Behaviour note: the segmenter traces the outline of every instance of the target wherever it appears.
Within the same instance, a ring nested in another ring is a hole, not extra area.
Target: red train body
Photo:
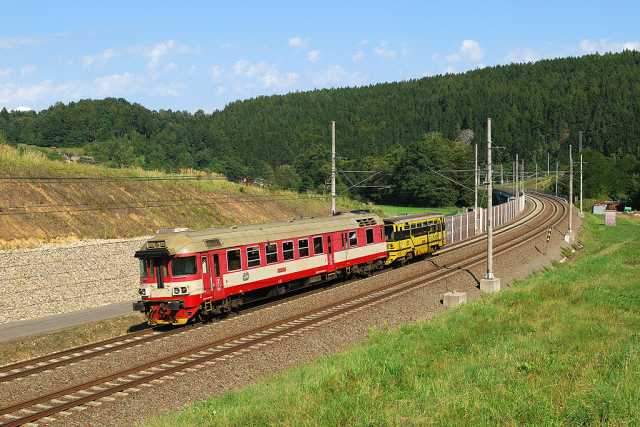
[[[150,324],[183,324],[196,317],[203,317],[232,310],[249,301],[285,293],[293,289],[355,273],[365,273],[383,266],[387,254],[383,221],[371,213],[344,213],[331,217],[306,219],[275,223],[196,231],[172,231],[158,234],[148,241],[136,254],[141,264],[140,301],[134,304],[134,309],[146,312]]]

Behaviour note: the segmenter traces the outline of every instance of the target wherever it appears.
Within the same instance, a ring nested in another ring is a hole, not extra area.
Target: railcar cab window
[[[154,258],[154,267],[157,284],[158,289],[164,288],[164,280],[168,275],[166,261],[161,258]]]
[[[285,261],[294,259],[294,246],[292,241],[288,241],[290,242],[283,242],[282,244],[282,248],[283,256]]]
[[[300,239],[302,240],[298,240],[298,251],[299,257],[305,257],[309,256],[309,243],[308,239]]]
[[[387,241],[393,241],[394,239],[393,229],[394,229],[393,225],[385,225],[384,229],[385,237]]]
[[[259,247],[255,246],[256,247],[248,247],[247,250],[247,263],[249,268],[254,267],[256,267],[260,265],[260,256]]]
[[[277,263],[278,259],[277,254],[277,245],[276,243],[266,244],[266,260],[267,264],[270,264]]]
[[[324,253],[323,246],[322,237],[320,236],[318,236],[313,238],[314,252],[315,255]]]
[[[374,230],[372,229],[366,229],[366,240],[367,244],[371,244],[374,243]]]
[[[140,278],[144,279],[148,279],[150,275],[149,276],[150,268],[150,261],[151,260],[142,258],[138,261],[140,261]]]
[[[171,270],[173,276],[183,276],[195,274],[197,271],[195,255],[189,257],[180,257],[174,258],[171,262]]]
[[[357,247],[358,245],[358,240],[356,231],[352,231],[348,233],[349,246],[352,247]]]
[[[228,250],[227,253],[227,271],[233,271],[240,270],[241,268],[241,260],[240,249],[234,249],[232,250]]]

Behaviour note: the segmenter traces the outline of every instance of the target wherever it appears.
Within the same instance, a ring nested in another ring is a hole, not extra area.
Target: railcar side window
[[[367,229],[366,232],[366,240],[367,244],[371,244],[374,243],[374,230],[372,229]]]
[[[195,256],[185,257],[174,258],[171,262],[171,268],[173,276],[182,276],[195,274],[197,270]]]
[[[259,247],[255,246],[256,247],[248,247],[247,250],[247,263],[249,268],[251,267],[255,267],[260,265],[260,256]]]
[[[233,271],[240,270],[241,268],[241,262],[240,249],[235,249],[227,251],[227,270],[229,271]]]
[[[277,263],[278,259],[277,258],[277,245],[276,243],[266,244],[266,260],[267,264]]]
[[[293,242],[291,241],[289,242],[283,242],[282,246],[283,256],[285,261],[288,260],[294,259],[294,251]]]
[[[309,256],[309,243],[308,239],[302,239],[298,241],[298,247],[299,257],[305,257]]]
[[[322,237],[320,236],[316,236],[318,237],[314,237],[313,241],[314,247],[314,254],[321,254],[325,251],[323,250]]]
[[[349,241],[349,246],[352,247],[357,247],[358,245],[357,233],[355,231],[351,231],[348,235]]]

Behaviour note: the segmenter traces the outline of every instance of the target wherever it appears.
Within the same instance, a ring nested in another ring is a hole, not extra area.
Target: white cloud
[[[291,72],[281,72],[275,65],[264,62],[253,62],[242,59],[233,64],[232,69],[235,76],[250,81],[245,84],[245,88],[254,88],[256,83],[265,88],[270,88],[289,87],[296,83],[299,77],[297,73]]]
[[[6,78],[10,76],[13,72],[14,71],[10,68],[0,68],[0,79]]]
[[[541,59],[541,55],[537,52],[532,49],[528,48],[521,48],[517,49],[514,49],[509,52],[505,58],[508,63],[526,63],[535,62]]]
[[[34,110],[30,107],[26,106],[19,106],[15,108],[14,107],[13,111],[21,112],[25,112],[32,111]]]
[[[480,45],[476,40],[466,39],[462,41],[458,51],[454,53],[449,54],[445,56],[446,61],[450,63],[464,61],[475,63],[479,63],[484,57],[484,52]]]
[[[356,72],[351,73],[346,70],[340,65],[330,65],[324,70],[313,75],[312,80],[314,84],[319,87],[327,87],[353,85],[358,85],[364,83],[364,76]]]
[[[88,55],[84,56],[82,60],[83,64],[87,67],[91,66],[95,64],[100,64],[100,65],[104,64],[113,58],[119,55],[119,52],[112,48],[108,48],[98,54],[94,55]]]
[[[44,39],[36,37],[0,37],[0,49],[9,49],[21,47],[26,46],[31,46],[40,44],[44,42]]]
[[[625,50],[631,50],[640,51],[640,41],[614,42],[605,39],[595,40],[585,39],[581,41],[579,48],[580,52],[585,53],[619,52]]]
[[[211,68],[211,77],[214,82],[220,82],[222,77],[223,70],[221,66],[217,64],[214,64]]]
[[[69,100],[78,98],[79,92],[79,88],[77,83],[70,83],[56,84],[49,80],[25,86],[12,83],[0,84],[0,105],[21,105],[25,103],[36,103],[43,100],[56,101],[63,99]]]
[[[37,69],[37,67],[29,64],[30,65],[26,65],[21,68],[21,74],[22,76],[26,76],[34,73]]]
[[[95,86],[95,93],[99,96],[112,96],[118,94],[127,94],[133,92],[140,82],[130,73],[124,73],[122,74],[115,74],[98,77],[94,80]]]
[[[352,57],[352,61],[355,63],[358,63],[362,61],[364,59],[365,55],[363,51],[362,50],[358,50]]]
[[[320,52],[317,50],[312,50],[307,53],[307,59],[311,62],[316,62],[318,61],[320,56]]]
[[[304,48],[308,47],[309,44],[309,40],[307,39],[302,38],[298,36],[294,36],[289,39],[288,42],[289,47],[296,48]]]
[[[389,60],[393,59],[396,57],[397,53],[395,50],[388,48],[386,42],[382,42],[377,46],[373,49],[374,53],[384,59]]]

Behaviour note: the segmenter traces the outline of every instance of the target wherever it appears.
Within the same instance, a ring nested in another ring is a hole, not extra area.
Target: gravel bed
[[[476,285],[484,270],[484,262],[465,271],[460,271],[453,276],[386,302],[373,309],[361,311],[308,332],[301,336],[289,337],[263,348],[199,370],[140,391],[68,417],[58,417],[57,425],[79,425],[105,426],[130,424],[140,422],[169,410],[176,410],[190,403],[267,378],[285,369],[311,361],[318,357],[343,350],[365,338],[371,328],[389,328],[418,320],[427,320],[444,310],[441,301],[443,294],[450,290],[466,291],[470,299],[478,298],[481,294]],[[561,257],[562,242],[560,236],[553,237],[544,256],[539,253],[539,249],[546,245],[545,236],[540,236],[536,241],[522,246],[495,260],[496,275],[502,279],[504,288],[515,279],[521,278]],[[532,256],[534,252],[538,255],[532,264]]]
[[[128,366],[133,366],[156,359],[158,354],[172,354],[188,348],[247,331],[257,327],[303,313],[312,308],[319,307],[359,295],[366,289],[372,291],[393,283],[437,270],[439,265],[447,265],[472,252],[474,248],[466,248],[459,251],[448,252],[423,262],[418,262],[400,269],[391,270],[366,279],[300,297],[271,306],[213,323],[204,327],[192,330],[147,344],[104,355],[69,366],[38,374],[38,382],[29,382],[29,387],[24,387],[26,379],[20,379],[4,384],[0,392],[0,405],[4,406],[38,396],[48,391],[86,382],[91,379],[117,372]],[[495,238],[496,246],[510,238],[506,236]],[[484,241],[477,244],[483,245]]]

